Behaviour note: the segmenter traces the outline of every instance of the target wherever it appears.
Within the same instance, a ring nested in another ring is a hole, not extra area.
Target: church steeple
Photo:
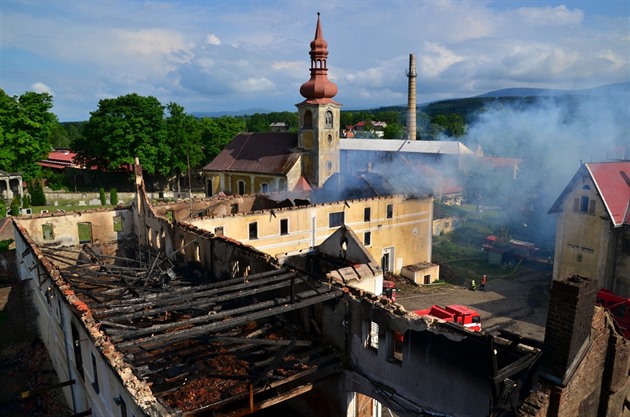
[[[324,40],[321,25],[319,11],[318,14],[317,25],[314,39],[310,44],[311,49],[309,53],[311,58],[310,74],[311,74],[310,80],[303,84],[300,89],[300,94],[305,98],[308,103],[316,103],[321,104],[333,102],[332,98],[338,93],[338,87],[327,78],[327,61],[328,51],[327,49],[328,43]]]
[[[302,152],[302,174],[313,188],[320,188],[334,173],[339,172],[340,162],[339,140],[340,124],[340,109],[341,105],[332,99],[338,92],[338,87],[327,78],[327,68],[328,44],[323,38],[319,12],[314,40],[310,44],[311,65],[310,70],[310,80],[303,84],[300,89],[300,94],[306,99],[297,105],[299,125],[298,134],[298,147]]]

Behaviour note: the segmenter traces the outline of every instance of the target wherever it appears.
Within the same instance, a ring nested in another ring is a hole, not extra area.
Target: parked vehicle
[[[392,281],[388,280],[384,280],[383,282],[383,286],[382,295],[383,296],[389,299],[394,302],[396,302],[396,294],[397,290],[395,287],[395,283]]]
[[[596,302],[607,310],[612,314],[617,326],[626,339],[630,339],[630,299],[622,297],[606,289],[601,288],[597,295]]]
[[[431,316],[439,318],[447,322],[452,322],[457,323],[463,326],[468,330],[477,332],[481,331],[481,321],[479,313],[475,310],[467,306],[456,304],[441,307],[437,305],[435,305],[427,309],[415,310],[414,313],[420,316]]]
[[[540,250],[534,243],[515,239],[508,240],[510,242],[501,243],[495,235],[487,235],[484,240],[482,247],[483,251],[491,252],[495,250],[511,251],[511,256],[516,259],[522,259],[533,258],[539,255]]]

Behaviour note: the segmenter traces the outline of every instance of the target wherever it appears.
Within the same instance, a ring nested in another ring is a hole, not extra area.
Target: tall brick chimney
[[[408,77],[408,105],[407,128],[407,140],[416,140],[416,80],[417,76],[415,58],[414,54],[409,54],[409,68],[406,72],[406,76]]]
[[[575,275],[561,280],[554,280],[552,284],[544,343],[541,372],[544,376],[558,383],[566,382],[580,358],[581,354],[586,347],[590,336],[597,289],[596,281]]]

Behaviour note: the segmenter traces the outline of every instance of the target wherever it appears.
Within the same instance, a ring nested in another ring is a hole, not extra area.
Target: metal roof
[[[400,152],[424,153],[435,154],[458,155],[473,155],[473,152],[460,142],[456,141],[434,141],[387,139],[351,139],[340,139],[340,150],[373,151]]]
[[[585,165],[595,184],[615,227],[621,226],[625,224],[630,226],[630,162],[605,162],[603,163],[587,163]]]

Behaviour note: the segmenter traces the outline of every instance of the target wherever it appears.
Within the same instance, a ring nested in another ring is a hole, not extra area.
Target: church
[[[226,193],[239,195],[288,191],[308,191],[321,188],[329,178],[340,170],[340,104],[333,100],[338,91],[337,86],[327,78],[327,67],[328,45],[324,39],[320,19],[318,14],[315,36],[310,45],[310,79],[301,86],[300,93],[305,99],[297,105],[299,129],[297,133],[280,132],[258,133],[242,133],[236,136],[214,160],[203,168],[205,174],[207,195],[213,195],[221,191]]]

